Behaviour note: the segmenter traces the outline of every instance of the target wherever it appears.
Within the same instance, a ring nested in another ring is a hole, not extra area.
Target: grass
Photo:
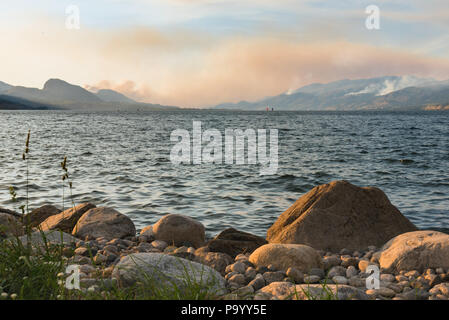
[[[47,239],[45,233],[40,231],[43,244],[38,246],[32,245],[30,240],[23,243],[18,237],[5,239],[0,239],[0,299],[29,300],[82,300],[86,299],[91,300],[200,300],[217,298],[217,294],[204,286],[201,275],[199,280],[193,277],[188,267],[183,264],[184,271],[181,279],[161,281],[163,274],[157,275],[157,269],[150,275],[143,273],[140,281],[129,287],[115,285],[109,280],[102,279],[101,272],[101,266],[96,266],[93,260],[93,255],[88,247],[91,264],[97,268],[97,277],[96,286],[85,288],[81,279],[81,290],[74,289],[70,290],[65,287],[65,283],[68,276],[66,269],[69,264],[68,256],[73,256],[73,249],[62,244],[50,243]],[[29,173],[30,143],[31,132],[29,129],[22,158],[26,165],[26,202],[20,208],[22,212],[22,221],[25,225],[26,238],[31,239],[32,230],[23,217],[29,213]],[[66,156],[60,164],[63,171],[62,179],[63,189],[63,208],[65,203],[64,192],[64,184],[66,180],[69,187],[72,206],[75,206],[72,190],[73,185],[70,179]],[[12,185],[9,190],[12,203],[18,202],[17,193]]]
[[[3,298],[28,299],[55,299],[61,292],[61,287],[58,283],[56,275],[63,271],[64,261],[64,257],[62,253],[63,248],[59,245],[52,245],[46,242],[44,235],[44,245],[39,247],[33,247],[28,244],[23,244],[18,238],[1,240],[0,245],[0,285]]]
[[[70,290],[65,288],[65,282],[68,275],[65,272],[70,260],[65,256],[74,254],[63,245],[51,243],[45,238],[45,233],[40,232],[44,243],[40,246],[32,246],[30,242],[23,243],[17,238],[0,240],[0,299],[29,300],[204,300],[217,299],[219,295],[211,289],[214,283],[209,283],[206,287],[202,276],[197,280],[192,274],[192,268],[182,263],[184,270],[181,278],[175,280],[165,277],[163,273],[156,268],[150,275],[142,271],[138,282],[128,287],[122,286],[110,279],[101,279],[102,268],[97,266],[97,277],[96,286],[89,288],[85,287],[81,278],[81,290]]]

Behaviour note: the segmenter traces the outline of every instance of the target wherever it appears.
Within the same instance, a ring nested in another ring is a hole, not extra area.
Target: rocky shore
[[[9,241],[16,239],[36,247],[43,245],[42,234],[48,242],[62,244],[66,265],[80,265],[81,290],[103,294],[110,288],[126,288],[145,281],[149,277],[160,286],[173,287],[182,290],[193,283],[210,291],[210,296],[216,299],[252,299],[256,300],[279,299],[338,299],[449,300],[449,235],[434,231],[419,230],[392,205],[385,194],[377,188],[361,188],[344,181],[335,181],[314,188],[289,207],[268,230],[266,239],[230,227],[207,241],[204,225],[192,218],[178,214],[167,214],[156,223],[137,232],[133,223],[128,217],[113,209],[88,203],[80,204],[63,212],[50,204],[39,208],[22,217],[9,210],[0,209],[0,236]],[[373,264],[380,269],[378,289],[367,289],[368,271]],[[25,234],[31,228],[32,234]]]

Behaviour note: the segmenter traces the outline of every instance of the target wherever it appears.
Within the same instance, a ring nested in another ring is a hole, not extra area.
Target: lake
[[[262,236],[281,213],[302,195],[315,186],[342,178],[360,186],[376,186],[383,190],[398,209],[420,228],[449,229],[449,112],[264,112],[194,110],[142,112],[0,111],[0,206],[17,210],[26,195],[26,163],[21,159],[28,129],[31,129],[29,172],[29,197],[30,209],[48,203],[63,207],[63,188],[61,162],[67,155],[70,178],[73,182],[74,202],[79,203],[89,201],[99,206],[110,206],[131,217],[138,229],[153,223],[167,213],[177,213],[194,217],[205,225],[208,236],[212,236],[228,227],[232,227]],[[278,169],[276,175],[260,175],[260,166],[249,164],[186,164],[174,165],[170,160],[170,153],[175,143],[169,140],[174,129],[192,130],[193,121],[201,121],[203,130],[213,128],[222,132],[226,129],[278,129]],[[16,189],[19,202],[12,203],[9,191],[11,185]],[[70,206],[69,191],[66,184],[64,207]]]

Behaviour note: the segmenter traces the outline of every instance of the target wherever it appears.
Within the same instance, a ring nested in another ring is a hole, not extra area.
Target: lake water
[[[210,237],[229,226],[263,236],[278,216],[303,194],[315,186],[338,179],[345,179],[359,186],[375,186],[381,188],[402,213],[420,228],[449,228],[449,112],[393,113],[369,112],[352,113],[330,112],[280,112],[190,111],[123,113],[86,113],[55,111],[1,111],[0,116],[0,206],[18,210],[19,204],[11,202],[8,187],[14,185],[20,201],[25,200],[26,164],[21,159],[28,129],[31,129],[29,172],[29,195],[30,209],[49,202],[62,207],[62,187],[60,162],[66,154],[76,203],[90,201],[99,206],[110,206],[131,217],[138,229],[153,223],[166,213],[178,213],[194,217],[204,224]],[[279,129],[279,168],[275,176],[259,176],[259,165],[225,165],[211,164],[174,166],[169,160],[170,151],[175,143],[170,141],[170,133],[177,128],[191,130],[193,120],[202,121],[203,129]],[[65,207],[70,204],[66,197]]]

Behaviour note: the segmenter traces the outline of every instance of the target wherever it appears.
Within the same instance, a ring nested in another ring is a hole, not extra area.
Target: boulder
[[[187,216],[176,214],[168,214],[160,219],[157,223],[153,225],[152,231],[154,236],[157,240],[161,240],[165,241],[171,245],[180,246],[191,246],[198,248],[204,245],[205,239],[205,228],[201,223]]]
[[[285,211],[269,229],[267,233],[267,240],[271,243],[292,243],[309,245],[316,249],[337,252],[344,248],[351,250],[362,250],[371,245],[380,246],[395,236],[403,233],[417,230],[417,228],[392,205],[385,194],[380,189],[373,187],[360,187],[353,185],[346,181],[334,181],[328,184],[317,186],[297,200],[290,208]]]
[[[202,288],[212,295],[225,293],[225,280],[218,272],[207,266],[181,258],[159,253],[133,253],[123,258],[114,268],[113,277],[117,279],[121,286],[127,287],[132,286],[137,282],[144,282],[148,287],[155,286],[168,289],[175,287],[179,289],[187,288],[192,286],[198,286]]]
[[[233,257],[241,253],[251,253],[258,248],[263,245],[268,243],[265,239],[245,232],[239,231],[233,228],[228,228],[218,234],[215,238],[208,242],[206,246],[213,252],[220,252],[225,253]]]
[[[140,231],[140,235],[143,236],[154,237],[153,227],[154,226],[150,225],[146,227],[145,227]]]
[[[25,247],[28,243],[29,244],[35,247],[42,246],[46,243],[48,244],[69,245],[76,242],[80,240],[64,232],[55,230],[49,230],[47,231],[36,231],[28,235],[24,235],[18,238]],[[10,240],[14,241],[13,239]]]
[[[44,221],[51,216],[61,213],[60,209],[52,205],[45,205],[40,207],[33,210],[29,213],[23,218],[23,222],[30,227],[33,228],[38,226]]]
[[[130,218],[111,208],[107,207],[97,207],[89,210],[79,219],[72,232],[74,236],[81,238],[91,237],[92,238],[103,238],[108,239],[123,238],[136,235],[136,230],[134,224]]]
[[[0,207],[0,213],[4,213],[9,214],[19,219],[22,218],[22,214],[16,212],[12,210],[7,209],[2,207]]]
[[[23,235],[24,231],[23,232],[23,227],[20,221],[12,215],[8,213],[0,212],[0,238],[3,238],[11,236],[19,236]]]
[[[381,268],[392,272],[404,270],[417,270],[422,272],[426,269],[430,268],[434,269],[438,268],[449,269],[449,235],[435,231],[416,231],[402,234],[393,238],[382,247],[379,260]]]
[[[59,213],[60,214],[53,215],[44,220],[39,226],[40,229],[44,231],[49,230],[60,230],[69,233],[71,233],[78,220],[79,220],[84,213],[93,208],[95,208],[95,205],[88,203],[83,203]]]
[[[266,244],[255,250],[249,257],[249,261],[258,267],[267,267],[271,265],[277,270],[286,272],[290,267],[295,268],[304,273],[308,272],[313,268],[320,268],[322,264],[321,256],[319,254],[316,250],[306,245],[294,244]]]
[[[199,254],[195,253],[195,261],[202,264],[206,265],[214,269],[220,273],[220,274],[225,275],[225,270],[227,266],[232,264],[234,261],[231,256],[227,254],[218,252],[199,252],[197,253]]]

